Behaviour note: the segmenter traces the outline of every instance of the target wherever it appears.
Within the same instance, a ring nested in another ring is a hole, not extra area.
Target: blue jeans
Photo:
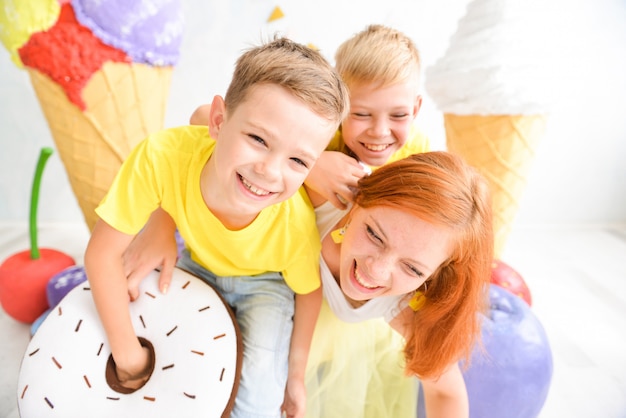
[[[288,287],[280,273],[270,272],[254,276],[241,276],[223,277],[217,276],[191,260],[189,253],[185,250],[178,262],[178,266],[198,276],[213,286],[233,309],[241,332],[243,347],[242,371],[239,386],[231,418],[257,418],[280,417],[280,407],[284,399],[284,392],[287,378],[289,350],[293,325],[294,306],[294,292]]]

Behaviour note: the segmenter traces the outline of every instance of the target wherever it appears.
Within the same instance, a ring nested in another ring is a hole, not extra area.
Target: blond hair
[[[347,114],[349,107],[349,97],[346,87],[337,72],[319,52],[283,37],[275,37],[274,40],[263,45],[249,49],[242,54],[237,61],[233,77],[225,96],[226,110],[233,111],[245,100],[252,87],[259,84],[275,84],[284,88],[307,105],[317,114],[339,125]]]
[[[411,39],[400,31],[381,25],[370,25],[364,30],[358,33],[340,45],[335,55],[336,62],[335,67],[348,87],[360,83],[379,83],[382,87],[404,82],[414,83],[416,90],[419,86],[419,80],[421,68],[419,53],[417,48]]]

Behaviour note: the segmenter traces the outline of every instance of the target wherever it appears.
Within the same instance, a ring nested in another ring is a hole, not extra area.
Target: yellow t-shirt
[[[124,233],[134,235],[145,225],[151,213],[160,206],[172,216],[193,260],[218,276],[251,276],[271,271],[280,272],[288,285],[295,293],[306,294],[320,287],[319,269],[320,240],[316,225],[314,211],[303,187],[289,199],[262,210],[254,221],[244,229],[235,231],[229,230],[214,216],[204,202],[200,188],[200,173],[214,150],[215,142],[209,135],[207,127],[197,126],[185,126],[164,130],[151,135],[137,146],[123,164],[108,193],[96,210],[97,214],[112,227]]]
[[[430,141],[427,135],[415,125],[412,125],[410,130],[409,137],[403,147],[401,148],[391,155],[387,161],[389,163],[405,158],[413,154],[426,152],[430,152]],[[342,135],[341,129],[336,131],[335,135],[326,150],[331,151],[339,151],[344,152],[345,146]],[[377,167],[372,167],[370,168],[374,169]]]

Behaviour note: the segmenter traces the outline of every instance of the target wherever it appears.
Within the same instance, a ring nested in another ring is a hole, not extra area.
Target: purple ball
[[[87,280],[86,274],[83,266],[74,265],[65,269],[51,277],[47,284],[46,290],[48,305],[50,308],[54,308],[63,298],[70,291],[75,287]]]
[[[184,240],[177,229],[175,232],[175,237],[177,245],[177,255],[179,259],[182,255],[182,254],[185,249],[185,244]]]
[[[463,371],[468,393],[471,418],[532,418],[538,416],[547,398],[553,371],[552,353],[544,328],[529,306],[520,298],[498,285],[491,284],[489,293],[490,305],[489,315],[483,318],[482,336],[484,352],[477,348],[473,352],[469,368]],[[420,386],[418,417],[425,418],[423,393]]]

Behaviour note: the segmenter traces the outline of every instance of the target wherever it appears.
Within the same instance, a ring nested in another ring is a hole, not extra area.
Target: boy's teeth
[[[250,183],[243,177],[241,177],[243,183],[245,187],[253,193],[259,196],[265,196],[269,194],[270,194],[270,192],[262,189],[260,189]]]
[[[364,145],[368,150],[375,151],[381,151],[387,148],[389,146],[386,144],[380,145],[364,144]]]

